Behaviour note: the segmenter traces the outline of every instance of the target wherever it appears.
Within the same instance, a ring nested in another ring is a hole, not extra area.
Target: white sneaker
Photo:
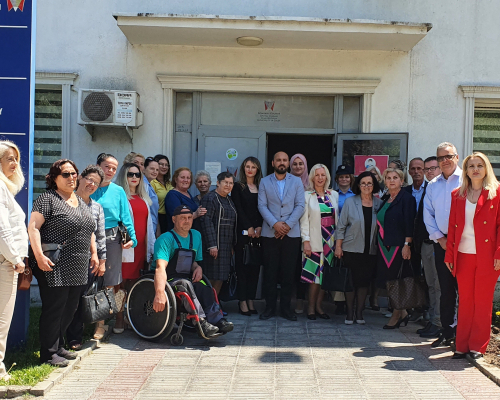
[[[392,313],[387,313],[386,312],[385,317],[390,318],[392,317]]]
[[[356,323],[362,325],[366,324],[365,320],[356,320]]]
[[[347,320],[346,318],[345,323],[347,325],[351,325],[355,322],[352,320]]]

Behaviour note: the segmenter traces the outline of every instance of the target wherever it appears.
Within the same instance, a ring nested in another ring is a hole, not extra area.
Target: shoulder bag
[[[32,280],[33,276],[31,268],[28,266],[28,262],[26,258],[25,261],[25,269],[23,273],[18,273],[17,289],[23,291],[29,290]]]
[[[333,266],[324,266],[322,276],[321,289],[332,292],[334,291],[339,292],[350,292],[354,291],[351,274],[350,268],[346,267],[343,262],[343,259],[341,258],[334,257]]]
[[[88,324],[107,319],[115,315],[119,310],[115,300],[114,289],[105,287],[103,278],[94,277],[92,285],[82,297],[83,322]]]
[[[406,260],[403,260],[398,275],[397,279],[389,281],[386,284],[388,294],[393,308],[398,310],[405,309],[409,309],[419,307],[426,305],[426,293],[423,280],[413,276],[413,270],[412,272],[412,276],[402,278],[403,269]],[[411,270],[411,261],[408,261],[408,264]]]
[[[124,225],[122,221],[118,222],[118,229],[121,235],[121,240],[122,244],[125,244],[132,240],[125,225]]]

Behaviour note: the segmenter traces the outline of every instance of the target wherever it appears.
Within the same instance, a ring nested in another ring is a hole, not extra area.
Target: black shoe
[[[430,328],[432,324],[431,322],[428,322],[426,326],[423,328],[418,329],[416,332],[417,334],[421,334],[428,331]]]
[[[235,328],[234,327],[233,323],[228,321],[224,318],[220,319],[215,325],[219,330],[220,333],[221,331],[224,335],[225,334],[233,330]]]
[[[481,353],[474,352],[470,352],[469,354],[471,358],[475,360],[479,359],[483,357],[483,354]]]
[[[449,347],[455,340],[455,338],[450,338],[446,339],[443,334],[439,334],[441,335],[431,344],[431,347],[435,348],[436,347]]]
[[[307,317],[309,320],[316,320],[316,315],[314,314],[308,314]]]
[[[325,313],[321,313],[323,314],[316,313],[317,316],[321,319],[327,320],[331,318],[330,317],[328,314]]]
[[[431,324],[430,328],[426,331],[421,333],[420,336],[420,337],[425,338],[438,338],[442,331],[441,328],[433,324]]]
[[[335,303],[336,307],[335,311],[335,315],[345,315],[346,313],[346,305],[345,301],[339,302],[341,301],[336,301]]]
[[[258,315],[258,311],[254,309],[249,309],[250,314],[256,315],[257,313]]]
[[[455,352],[452,357],[452,359],[462,359],[466,358],[467,353],[461,353]]]
[[[51,359],[47,361],[47,363],[53,366],[60,367],[66,367],[69,365],[69,361],[66,359],[56,354],[51,355]]]
[[[251,316],[252,314],[250,310],[246,311],[242,311],[241,307],[240,302],[238,303],[239,309],[239,313],[242,315],[247,316]]]
[[[275,316],[275,310],[270,308],[266,308],[264,312],[261,315],[260,313],[259,319],[263,320],[267,320]]]
[[[78,356],[77,354],[73,352],[69,352],[69,351],[63,348],[60,348],[57,353],[57,355],[66,359],[67,360],[75,360]]]
[[[219,330],[219,328],[218,327],[211,324],[207,321],[204,319],[200,319],[199,325],[202,331],[204,336],[208,338],[217,334]]]
[[[282,310],[281,312],[281,316],[286,319],[292,321],[297,321],[297,317],[295,313],[290,310]]]

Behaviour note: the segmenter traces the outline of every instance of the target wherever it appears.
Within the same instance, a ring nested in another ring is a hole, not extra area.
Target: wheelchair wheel
[[[175,346],[179,346],[183,344],[183,336],[180,334],[176,334],[178,333],[171,335],[170,340],[171,344]]]
[[[171,288],[167,283],[165,290],[167,301],[164,311],[160,313],[153,311],[153,303],[155,295],[154,280],[154,275],[149,274],[140,278],[129,291],[126,310],[129,321],[134,331],[141,337],[150,341],[160,341],[166,338],[170,333],[174,326],[176,318],[176,298]]]

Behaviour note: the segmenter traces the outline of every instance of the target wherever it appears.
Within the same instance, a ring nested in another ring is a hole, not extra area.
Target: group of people
[[[65,336],[72,350],[82,347],[83,325],[79,305],[82,294],[97,280],[104,286],[114,289],[118,311],[113,331],[118,334],[128,327],[122,309],[127,291],[144,271],[156,271],[154,310],[160,312],[165,306],[165,284],[181,279],[188,280],[205,337],[226,333],[233,329],[208,284],[218,293],[229,276],[233,259],[238,282],[239,312],[247,317],[257,313],[254,302],[262,263],[265,307],[259,318],[265,320],[276,315],[278,292],[281,317],[296,321],[308,291],[307,319],[329,319],[322,306],[325,293],[321,288],[324,272],[340,258],[351,273],[353,291],[335,294],[335,300],[346,301],[345,325],[364,324],[363,311],[371,287],[373,308],[377,310],[377,288],[385,288],[387,282],[408,276],[424,275],[428,287],[429,323],[417,332],[424,337],[435,337],[432,347],[456,344],[455,358],[461,358],[470,352],[476,358],[484,354],[488,341],[494,288],[500,272],[500,237],[499,186],[488,158],[483,153],[474,153],[465,159],[460,169],[456,147],[447,141],[438,146],[436,156],[411,159],[407,170],[401,161],[394,159],[383,173],[372,168],[355,177],[350,166],[340,165],[335,174],[338,191],[332,190],[330,172],[325,164],[317,164],[308,169],[306,158],[301,153],[290,157],[284,152],[276,152],[272,162],[273,172],[264,178],[259,159],[250,156],[242,162],[237,179],[230,172],[220,172],[212,192],[211,174],[202,170],[194,175],[188,167],[178,168],[171,177],[169,159],[165,156],[145,157],[138,153],[129,153],[120,168],[117,157],[103,153],[80,173],[73,160],[61,159],[52,165],[46,177],[47,190],[35,200],[26,230],[24,213],[14,197],[24,185],[19,151],[15,144],[4,140],[0,144],[0,362],[3,358],[15,300],[17,275],[24,272],[24,260],[27,255],[39,285],[42,304],[40,323],[40,360],[63,367],[76,355],[64,348]],[[409,310],[394,308],[385,329],[396,329],[410,320]],[[94,338],[101,339],[109,328],[104,320],[96,324]],[[0,366],[0,377],[8,379],[3,362]],[[194,183],[199,194],[193,197],[189,190]],[[249,254],[250,249],[258,249],[262,258]],[[291,306],[294,292],[297,300],[294,312]],[[458,326],[455,317],[459,297]],[[408,185],[406,171],[413,182]],[[53,248],[59,248],[55,259]]]

